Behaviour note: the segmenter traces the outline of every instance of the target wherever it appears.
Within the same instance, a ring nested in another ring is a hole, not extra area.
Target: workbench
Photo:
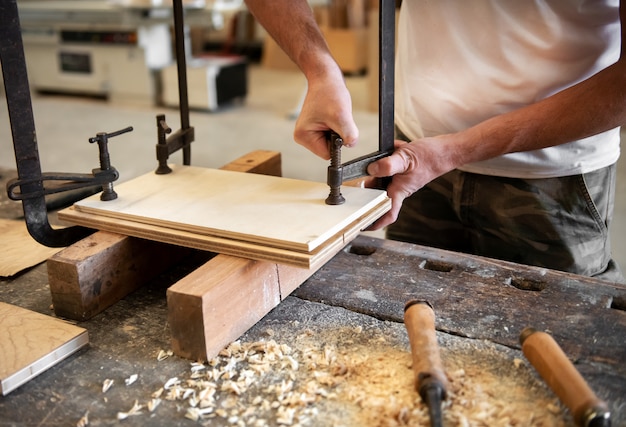
[[[410,378],[408,341],[402,323],[404,302],[412,298],[428,299],[434,306],[444,365],[456,375],[467,375],[466,383],[471,383],[470,367],[491,372],[497,364],[504,366],[493,373],[503,380],[519,377],[532,390],[554,400],[523,359],[518,341],[520,331],[528,325],[551,333],[599,397],[609,402],[614,426],[626,426],[626,287],[574,275],[361,235],[305,282],[243,336],[240,343],[271,342],[289,346],[303,355],[313,347],[325,354],[329,345],[340,358],[358,347],[360,357],[366,357],[368,351],[379,352],[376,361],[399,353],[400,374],[382,379],[376,375],[383,368],[372,361],[364,378],[378,388],[395,387],[394,377]],[[209,255],[199,251],[96,316],[77,325],[88,329],[91,345],[0,399],[0,426],[47,425],[75,425],[88,412],[89,427],[123,424],[140,426],[243,425],[244,414],[235,419],[227,413],[194,421],[185,417],[189,406],[181,400],[167,400],[162,393],[160,405],[151,413],[144,407],[139,414],[118,422],[117,413],[129,411],[136,400],[143,405],[171,379],[190,380],[193,369],[210,369],[210,365],[194,366],[191,361],[171,355],[167,317],[166,289],[208,259]],[[53,316],[45,263],[0,284],[1,301]],[[337,395],[328,397],[307,404],[301,420],[313,420],[307,425],[361,425],[362,407]],[[230,397],[232,405],[253,405],[276,391],[267,387],[251,394],[217,391]],[[553,404],[563,422],[553,425],[573,425],[566,411]],[[358,379],[356,367],[335,374]],[[106,379],[114,379],[114,386],[104,394],[101,387]],[[412,393],[410,380],[393,393]],[[267,425],[290,424],[274,417]],[[139,377],[133,385],[124,384],[134,373]],[[392,425],[401,425],[405,415],[397,415]],[[301,360],[298,376],[308,373]],[[272,375],[291,369],[283,364]]]

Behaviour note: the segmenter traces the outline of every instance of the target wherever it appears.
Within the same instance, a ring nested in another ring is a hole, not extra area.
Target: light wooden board
[[[61,250],[60,248],[49,248],[36,242],[30,235],[23,220],[18,220],[0,219],[0,253],[2,253],[2,257],[0,257],[0,276],[5,277],[13,276],[25,269],[29,268],[42,262]]]
[[[185,166],[173,166],[174,172],[168,175],[148,174],[117,186],[118,199],[103,203],[97,196],[86,199],[59,213],[59,218],[80,225],[185,246],[254,259],[267,260],[309,268],[321,265],[345,245],[347,236],[354,236],[390,209],[390,201],[384,191],[349,187],[341,188],[347,203],[337,206],[330,206],[323,203],[329,191],[326,184],[291,179]]]
[[[34,377],[58,363],[88,343],[88,335],[86,330],[56,318],[38,313],[8,304],[0,302],[0,394],[5,395]]]

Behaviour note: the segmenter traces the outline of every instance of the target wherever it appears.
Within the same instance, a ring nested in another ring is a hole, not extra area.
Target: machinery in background
[[[24,0],[19,2],[19,10],[25,54],[29,72],[30,87],[35,91],[83,94],[106,97],[111,101],[151,106],[160,103],[162,94],[175,92],[176,88],[164,88],[160,72],[165,69],[175,70],[172,49],[173,43],[171,29],[172,14],[171,1],[155,0]],[[241,8],[242,0],[183,1],[186,22],[185,44],[190,46],[188,27],[192,25],[208,28],[219,28],[224,25],[223,13]],[[233,70],[219,62],[210,61],[203,66],[208,76],[217,78],[224,68],[222,78],[243,89],[236,91],[226,89],[227,97],[246,97],[245,61],[240,59],[240,65]],[[192,107],[215,109],[219,100],[226,98],[212,85],[205,84],[203,90],[206,100]],[[178,106],[173,101],[167,104]]]

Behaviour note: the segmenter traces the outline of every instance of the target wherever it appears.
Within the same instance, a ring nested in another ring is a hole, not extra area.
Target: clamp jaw
[[[327,183],[330,188],[330,193],[325,202],[329,205],[339,205],[344,203],[345,199],[341,193],[340,185],[344,182],[368,176],[367,169],[369,164],[382,158],[390,155],[392,151],[381,151],[362,156],[342,164],[341,161],[341,148],[343,144],[342,138],[337,133],[330,131],[328,136],[331,155],[331,162],[327,174]],[[380,188],[387,187],[383,183]]]
[[[108,147],[108,139],[133,130],[132,126],[121,130],[110,133],[99,132],[95,137],[89,138],[90,143],[98,143],[99,151],[100,167],[92,169],[92,174],[60,173],[42,173],[35,177],[11,179],[7,184],[7,192],[10,199],[16,201],[24,201],[49,195],[94,187],[102,188],[101,200],[106,201],[117,199],[117,195],[113,188],[113,182],[119,178],[119,172],[111,165]],[[51,181],[56,183],[49,186],[44,184]]]

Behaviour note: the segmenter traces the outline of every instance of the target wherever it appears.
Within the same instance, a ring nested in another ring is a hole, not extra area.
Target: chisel
[[[442,401],[446,398],[447,380],[440,357],[435,328],[435,316],[433,308],[426,300],[412,300],[406,303],[404,311],[404,320],[408,335],[411,349],[415,379],[415,387],[423,401],[428,407],[431,427],[442,427]]]
[[[610,415],[607,404],[597,397],[554,339],[549,334],[530,328],[525,328],[520,335],[520,341],[523,353],[539,374],[572,414],[577,425],[585,427],[607,427],[611,426]]]

